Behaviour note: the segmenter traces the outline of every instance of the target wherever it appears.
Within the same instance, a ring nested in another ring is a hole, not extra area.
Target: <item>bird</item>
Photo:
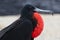
[[[35,7],[29,4],[28,4],[24,6],[21,11],[21,17],[10,25],[6,28],[4,29],[7,29],[8,27],[8,29],[0,39],[1,40],[34,40],[34,38],[32,38],[32,32],[36,25],[37,25],[37,21],[34,17],[33,19],[33,14],[35,11],[34,12]],[[9,27],[10,27],[10,28],[9,29]]]
[[[18,19],[10,25],[2,30],[0,32],[0,40],[34,40],[34,38],[40,35],[43,29],[44,24],[43,21],[42,17],[41,16],[38,12],[42,10],[37,8],[36,7],[31,5],[32,4],[27,4],[22,8],[21,13],[21,15],[19,19]]]

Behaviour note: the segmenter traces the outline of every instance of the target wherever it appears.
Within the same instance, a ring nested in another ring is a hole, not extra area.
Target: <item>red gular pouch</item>
[[[36,18],[37,22],[37,25],[32,32],[32,38],[34,38],[38,37],[41,33],[43,29],[44,24],[43,20],[41,16],[38,12],[34,12],[33,17]]]

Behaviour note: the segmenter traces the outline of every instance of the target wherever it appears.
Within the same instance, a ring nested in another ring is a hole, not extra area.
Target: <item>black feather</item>
[[[31,17],[33,17],[33,13],[35,8],[33,6],[29,5],[25,5],[23,9],[22,7],[21,13],[21,17],[13,23],[3,30],[8,29],[0,39],[1,40],[34,40],[32,37],[32,32],[36,24],[36,20]]]

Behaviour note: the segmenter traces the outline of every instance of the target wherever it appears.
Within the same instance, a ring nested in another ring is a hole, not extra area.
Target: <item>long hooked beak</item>
[[[53,13],[53,11],[49,10],[45,10],[37,8],[36,7],[34,11],[41,12]]]

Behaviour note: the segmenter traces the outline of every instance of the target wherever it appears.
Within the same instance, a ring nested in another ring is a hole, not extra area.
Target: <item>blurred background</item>
[[[19,14],[22,7],[26,4],[28,4],[28,3],[33,5],[41,9],[45,9],[53,11],[55,13],[59,13],[60,11],[60,0],[0,0],[0,15],[12,15],[10,14],[14,15]]]
[[[40,13],[41,17],[42,16],[44,23],[44,28],[42,34],[41,32],[41,36],[40,34],[37,38],[34,39],[37,40],[60,40],[60,0],[0,0],[0,30],[1,30],[6,27],[8,26],[20,17],[20,15],[19,15],[21,10],[25,4],[31,4],[37,7],[38,8],[45,10],[49,10],[53,11],[53,14],[55,15],[51,15],[51,13]]]

